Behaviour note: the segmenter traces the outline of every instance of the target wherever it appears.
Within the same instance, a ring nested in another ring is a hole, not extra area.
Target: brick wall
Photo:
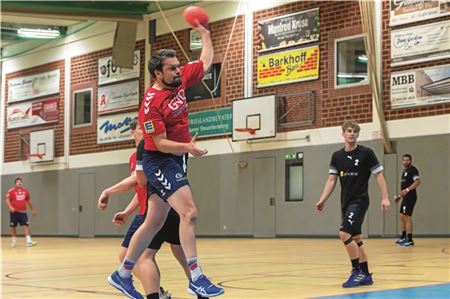
[[[383,11],[382,35],[383,45],[382,43],[383,73],[382,77],[384,89],[383,97],[383,101],[386,120],[391,120],[423,117],[436,115],[449,114],[450,112],[450,103],[432,105],[428,105],[408,108],[396,109],[391,109],[390,94],[391,73],[431,67],[436,66],[450,64],[450,58],[433,61],[429,62],[425,62],[394,67],[390,66],[391,33],[392,29],[396,30],[425,24],[434,23],[446,20],[450,20],[450,16],[443,17],[396,26],[392,28],[389,25],[390,1],[383,1],[382,7]]]
[[[39,131],[47,129],[54,129],[55,139],[54,157],[60,157],[64,155],[64,100],[65,96],[64,83],[65,78],[64,65],[64,61],[62,60],[12,73],[6,75],[6,83],[5,98],[8,99],[8,82],[12,79],[50,71],[58,69],[60,70],[59,94],[36,98],[28,101],[32,101],[49,98],[59,98],[59,113],[57,122],[43,125],[39,125],[28,127],[11,129],[7,129],[7,116],[5,112],[4,126],[5,128],[4,143],[4,162],[8,162],[19,161],[21,158],[20,147],[21,137],[25,140],[29,142],[29,136],[31,131]],[[6,102],[4,109],[7,111],[8,103]],[[28,146],[24,152],[24,154],[28,154]]]
[[[70,155],[125,149],[130,148],[134,146],[134,141],[127,141],[104,144],[97,144],[97,100],[98,78],[98,59],[112,55],[112,49],[110,48],[74,57],[71,60],[71,91],[92,87],[93,89],[93,118],[92,125],[84,127],[73,128],[71,122],[70,145]],[[140,65],[139,92],[139,98],[141,99],[144,92],[144,68],[146,64],[145,59],[145,46],[144,41],[138,41],[135,48],[140,50]],[[136,80],[135,79],[124,81],[119,83]],[[122,111],[119,114],[127,111]]]
[[[299,46],[303,48],[319,44],[320,53],[319,76],[318,80],[309,81],[262,88],[257,88],[257,74],[258,40],[254,35],[254,61],[253,85],[255,95],[272,94],[278,95],[311,91],[315,91],[315,105],[314,116],[315,120],[312,125],[303,125],[286,129],[278,129],[284,131],[334,126],[339,125],[346,120],[351,118],[361,123],[371,122],[372,116],[372,103],[371,91],[368,85],[357,87],[334,89],[334,39],[361,34],[362,30],[360,14],[358,1],[299,1],[294,3],[270,9],[254,12],[254,32],[257,32],[257,21],[315,8],[319,8],[320,24],[320,38],[318,43],[313,42]],[[302,121],[305,117],[305,108],[302,103],[294,109],[287,117],[289,122]],[[287,101],[286,111],[292,108],[298,103],[299,97],[290,97]],[[296,49],[292,47],[284,50]],[[269,53],[277,53],[276,50]]]

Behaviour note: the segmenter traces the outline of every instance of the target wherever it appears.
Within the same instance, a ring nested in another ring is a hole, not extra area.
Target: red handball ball
[[[192,6],[188,7],[184,10],[183,15],[184,18],[191,27],[197,27],[197,20],[203,27],[207,28],[208,26],[208,20],[209,20],[207,12],[203,8],[196,6]]]

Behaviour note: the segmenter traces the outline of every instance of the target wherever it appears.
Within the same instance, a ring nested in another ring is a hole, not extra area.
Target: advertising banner
[[[435,18],[443,16],[450,15],[450,0],[390,0],[390,26],[395,26],[403,24],[412,23],[419,21]]]
[[[391,36],[391,66],[395,66],[422,62],[441,59],[450,58],[450,21],[429,24],[392,31]]]
[[[139,82],[137,79],[136,81],[126,82],[127,83],[116,84],[98,88],[97,97],[98,95],[98,114],[102,114],[119,111],[126,110],[134,108],[138,108],[139,104]]]
[[[450,102],[450,65],[444,65],[444,66],[394,73],[391,74],[391,102],[392,108],[398,108],[411,107],[423,105],[438,104],[445,102]]]
[[[123,114],[105,116],[97,118],[97,143],[102,144],[115,142],[119,142],[133,139],[130,133],[130,123],[137,115],[137,111]]]
[[[320,24],[319,17],[319,8],[309,10],[269,19],[258,21],[259,32],[258,33],[260,52],[298,45],[320,40],[319,39]]]
[[[38,101],[22,103],[10,105],[7,108],[7,128],[10,129],[30,126],[51,123],[58,121],[58,106],[59,98],[52,98],[50,99],[38,100]]]
[[[286,52],[271,54],[258,57],[257,64],[257,87],[262,87],[278,85],[303,81],[319,79],[319,47],[315,45],[314,47],[298,49]]]
[[[121,81],[134,78],[138,78],[140,75],[140,51],[136,50],[134,53],[133,65],[133,69],[123,68],[117,67],[113,65],[113,61],[112,56],[100,58],[98,61],[98,85],[101,85],[109,83]]]
[[[23,101],[34,98],[43,96],[48,95],[59,93],[60,81],[60,70],[58,69],[52,71],[36,74],[24,77],[16,78],[12,79],[8,81],[8,104],[15,102]]]
[[[220,135],[231,134],[232,130],[232,108],[232,107],[215,110],[210,110],[192,113],[189,114],[189,128],[191,136],[198,134],[199,137],[205,137],[216,136]]]

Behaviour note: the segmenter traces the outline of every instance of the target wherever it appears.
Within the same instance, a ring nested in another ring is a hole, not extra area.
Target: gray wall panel
[[[240,235],[253,236],[253,162],[255,158],[275,156],[276,162],[275,176],[276,215],[276,234],[280,236],[294,235],[305,236],[336,236],[340,221],[339,184],[326,204],[325,212],[319,216],[314,210],[314,205],[320,196],[327,178],[329,162],[332,152],[340,148],[343,144],[332,144],[275,150],[191,158],[189,162],[189,178],[200,216],[198,220],[197,231],[199,235],[235,236]],[[362,143],[372,148],[386,169],[386,176],[391,199],[399,189],[399,180],[402,169],[400,158],[406,152],[413,154],[413,162],[421,172],[422,184],[418,190],[419,198],[413,217],[415,235],[449,235],[450,191],[450,135],[444,135],[408,138],[396,140],[397,148],[397,158],[393,155],[383,155],[383,144],[379,140]],[[24,180],[25,187],[29,189],[38,214],[32,221],[31,230],[33,235],[78,235],[79,217],[78,208],[79,204],[78,183],[80,173],[95,173],[95,192],[94,205],[102,190],[129,175],[128,165],[117,165],[91,168],[29,173],[21,175],[3,175],[1,179],[2,199],[13,183],[14,177],[21,176]],[[371,177],[369,188],[371,203],[363,229],[363,234],[375,236],[386,234],[393,235],[397,230],[398,207],[394,204],[389,214],[383,216],[380,210],[380,195],[375,179]],[[289,152],[304,152],[304,202],[285,202],[285,170],[284,155]],[[132,196],[132,191],[112,198],[107,211],[95,211],[95,235],[122,235],[128,226],[120,228],[113,226],[111,222],[114,213],[125,208]],[[2,202],[1,216],[2,234],[9,234],[9,213],[4,202]],[[241,169],[237,165],[239,161],[248,163],[247,167]]]

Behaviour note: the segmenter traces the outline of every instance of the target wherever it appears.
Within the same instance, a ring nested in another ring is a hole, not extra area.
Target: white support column
[[[374,5],[375,15],[374,14],[375,24],[374,28],[375,42],[375,54],[376,68],[378,76],[377,80],[380,87],[381,93],[380,97],[383,95],[383,91],[382,68],[382,35],[382,1],[375,1],[373,5]],[[373,120],[372,118],[373,126],[373,131],[381,132],[381,125],[379,121],[379,117],[378,112],[375,106],[375,101],[372,96],[372,110]]]
[[[5,131],[6,131],[4,123],[6,108],[5,109],[5,104],[6,98],[5,100],[6,79],[6,75],[3,70],[3,61],[0,61],[1,82],[1,86],[0,88],[1,92],[0,99],[1,97],[0,104],[0,157],[0,176],[3,174],[4,170],[3,171],[4,151],[4,145],[5,147],[4,141]],[[1,189],[1,179],[0,181],[0,191]]]
[[[244,97],[253,97],[253,11],[251,5],[251,1],[246,1],[245,4],[246,6],[244,16]]]
[[[64,56],[65,65],[64,72],[65,72],[64,76],[65,80],[64,85],[65,94],[64,105],[64,168],[68,169],[69,167],[70,144],[71,114],[72,111],[71,106],[71,96],[72,92],[71,87],[71,63],[70,46],[66,44],[65,47],[65,58]],[[94,104],[96,99],[91,99]]]

